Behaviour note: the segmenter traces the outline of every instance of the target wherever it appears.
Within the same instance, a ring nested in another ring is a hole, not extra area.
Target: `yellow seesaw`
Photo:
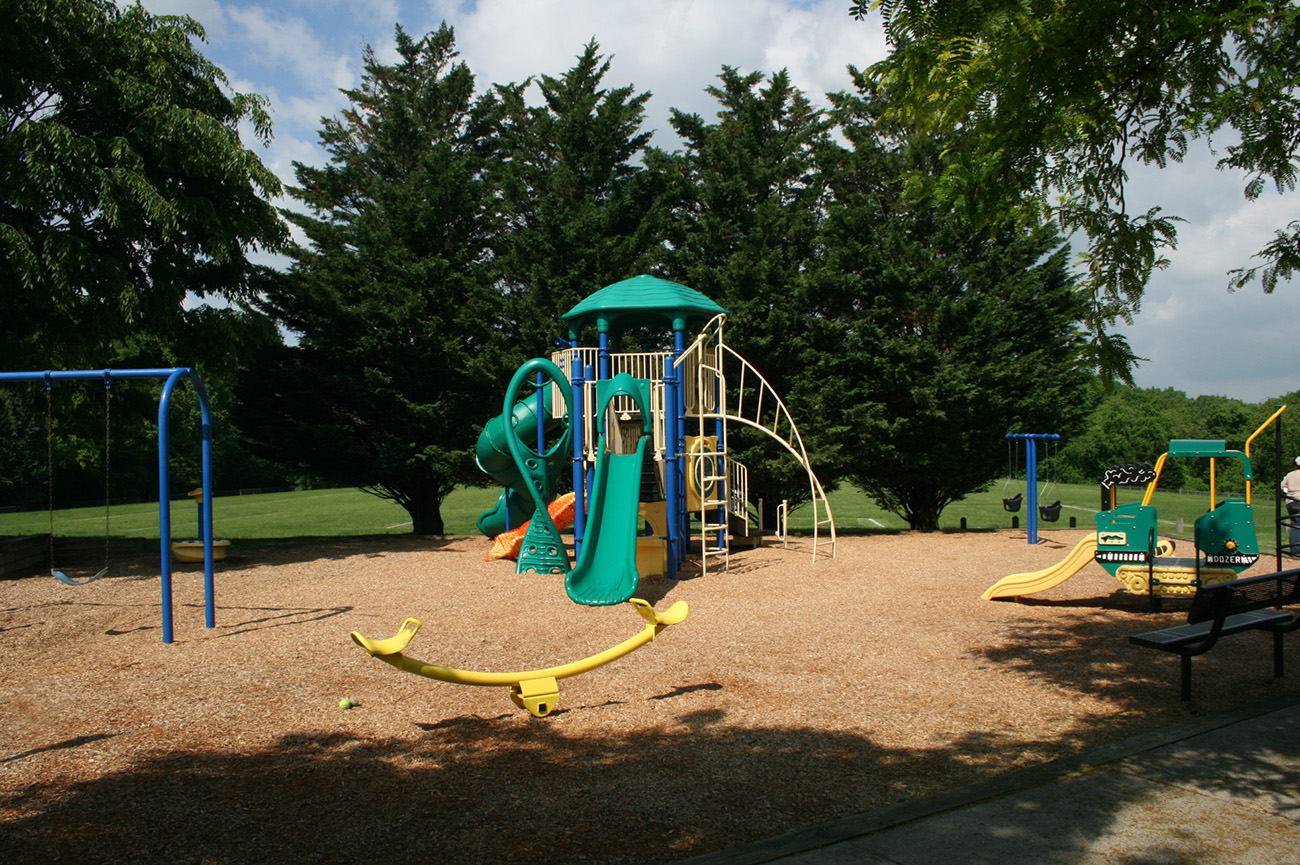
[[[633,597],[630,601],[648,623],[640,633],[605,651],[568,664],[539,670],[504,673],[470,671],[437,666],[401,654],[422,626],[419,620],[408,617],[394,637],[383,639],[370,639],[353,630],[350,637],[370,655],[403,671],[451,683],[480,686],[508,686],[513,703],[537,717],[543,717],[553,711],[558,701],[558,680],[587,672],[624,656],[653,640],[662,630],[685,619],[689,613],[688,603],[679,600],[662,613],[657,613],[649,602]]]

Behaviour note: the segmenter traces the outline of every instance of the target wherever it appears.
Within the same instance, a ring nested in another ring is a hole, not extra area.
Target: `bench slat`
[[[1287,571],[1244,578],[1200,587],[1193,599],[1192,607],[1188,615],[1188,622],[1208,621],[1219,617],[1221,608],[1228,615],[1249,611],[1300,603],[1300,568]]]
[[[1214,621],[1203,621],[1130,636],[1130,643],[1177,653],[1180,648],[1207,638],[1213,629]],[[1259,610],[1240,613],[1226,617],[1218,636],[1223,636],[1273,624],[1283,624],[1291,621],[1292,615],[1283,611]]]

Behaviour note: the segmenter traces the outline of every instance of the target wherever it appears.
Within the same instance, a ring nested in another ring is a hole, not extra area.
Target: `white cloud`
[[[1149,359],[1138,367],[1134,377],[1140,386],[1174,387],[1191,395],[1216,394],[1257,402],[1300,388],[1300,376],[1288,362],[1285,352],[1292,340],[1287,334],[1300,319],[1300,294],[1293,285],[1281,285],[1273,295],[1264,295],[1257,282],[1236,292],[1228,292],[1228,271],[1260,263],[1253,256],[1294,213],[1294,199],[1269,192],[1253,203],[1242,194],[1246,179],[1238,172],[1217,170],[1217,157],[1198,141],[1186,161],[1163,168],[1134,169],[1130,211],[1143,210],[1155,203],[1188,221],[1179,224],[1178,248],[1167,255],[1171,266],[1153,276],[1134,325],[1123,330],[1136,354]]]
[[[436,3],[431,11],[444,16],[456,29],[458,47],[484,87],[491,83],[515,82],[536,74],[558,75],[570,68],[588,40],[594,38],[613,63],[605,82],[611,86],[631,85],[654,94],[648,106],[648,127],[657,131],[656,144],[670,148],[675,141],[667,122],[670,107],[711,118],[717,103],[704,89],[714,84],[723,65],[769,74],[788,67],[794,84],[820,103],[825,92],[848,87],[847,63],[864,66],[883,56],[883,39],[878,24],[852,21],[841,2],[819,2],[795,9],[775,0],[671,0],[654,4],[624,0],[546,0],[524,4],[509,0],[482,0],[471,8]]]
[[[149,0],[143,4],[152,15],[183,15],[191,17],[202,24],[211,42],[225,38],[225,17],[223,8],[219,0]],[[116,0],[118,7],[134,6],[134,0]]]
[[[354,78],[353,61],[349,55],[333,52],[326,47],[311,24],[301,17],[288,18],[274,17],[262,7],[228,8],[227,15],[233,30],[231,38],[241,42],[246,60],[273,69],[287,69],[304,85],[313,89],[329,86],[335,89],[350,86]]]

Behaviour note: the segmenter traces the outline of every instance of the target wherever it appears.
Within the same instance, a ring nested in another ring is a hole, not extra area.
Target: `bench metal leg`
[[[1181,701],[1186,702],[1191,700],[1191,668],[1192,656],[1184,654],[1180,656],[1181,665],[1180,688],[1180,695]]]
[[[1275,678],[1282,678],[1284,674],[1283,633],[1280,631],[1273,631],[1273,638],[1274,660],[1274,674]]]

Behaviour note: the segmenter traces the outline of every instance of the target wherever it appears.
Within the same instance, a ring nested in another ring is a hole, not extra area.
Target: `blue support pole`
[[[585,473],[585,483],[586,489],[591,490],[594,486],[594,463],[584,463]],[[585,377],[587,381],[596,380],[592,367],[588,365],[585,371]],[[608,362],[608,357],[605,361]]]
[[[1038,501],[1036,477],[1037,473],[1037,440],[1031,437],[1026,440],[1026,454],[1027,476],[1029,480],[1027,486],[1027,505],[1028,509],[1027,522],[1027,540],[1030,545],[1037,545]]]
[[[213,517],[211,465],[211,414],[206,392],[200,379],[189,368],[177,368],[170,372],[164,384],[158,410],[160,531],[161,574],[163,601],[163,639],[165,643],[173,643],[173,617],[171,563],[170,465],[169,450],[170,425],[169,416],[172,393],[179,382],[187,378],[194,384],[199,395],[201,414],[202,481],[203,497],[201,516],[201,531],[204,553],[205,623],[208,628],[215,628],[215,612],[212,541],[213,537]]]
[[[668,579],[677,579],[678,563],[678,550],[681,544],[679,527],[674,513],[678,498],[678,484],[677,469],[680,448],[677,438],[677,406],[680,399],[680,389],[677,384],[672,357],[665,358],[663,380],[665,393],[664,408],[664,457],[665,513],[668,533],[667,544]]]
[[[678,363],[685,350],[685,331],[680,327],[675,327],[673,360],[675,365],[675,379],[677,383],[678,399],[672,421],[677,427],[676,441],[678,445],[676,470],[677,480],[677,501],[673,502],[670,517],[678,522],[678,535],[679,541],[677,553],[679,565],[685,562],[690,539],[689,520],[686,507],[686,458],[685,454],[686,432],[686,370]]]
[[[598,341],[597,366],[594,371],[588,366],[586,379],[598,381],[612,379],[611,362],[609,344],[608,322],[602,318],[598,323]],[[595,467],[593,462],[587,466],[586,481],[588,489],[594,488]],[[600,429],[600,422],[597,418],[593,429]],[[600,411],[599,406],[593,406],[593,411]],[[592,446],[596,447],[598,443],[593,441]]]
[[[575,495],[574,528],[575,557],[580,554],[582,542],[585,532],[586,513],[585,476],[583,461],[584,447],[584,408],[583,399],[585,379],[582,360],[578,352],[578,340],[576,336],[571,339],[571,346],[574,351],[572,362],[571,379],[573,398],[572,416],[570,420],[573,425],[572,485]]]
[[[1039,441],[1053,441],[1061,439],[1059,434],[1007,434],[1006,439],[1024,440],[1026,445],[1026,481],[1027,485],[1026,504],[1028,511],[1026,519],[1027,533],[1027,541],[1029,545],[1036,545],[1038,541],[1038,517],[1037,464],[1037,445]]]
[[[598,339],[598,380],[607,380],[611,378],[610,354],[609,349],[609,335],[602,325]]]

